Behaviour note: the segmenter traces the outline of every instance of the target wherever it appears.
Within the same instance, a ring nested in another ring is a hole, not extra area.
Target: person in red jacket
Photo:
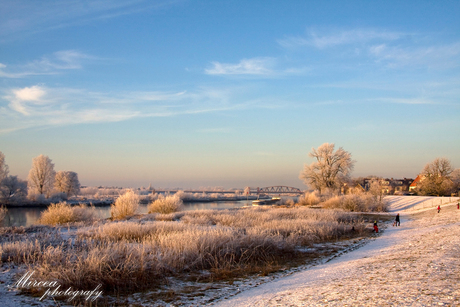
[[[378,229],[377,222],[376,220],[374,223],[374,227],[373,225],[374,229],[374,230],[377,234],[378,233]]]
[[[441,209],[440,205],[438,205],[437,210],[437,211],[439,214]]]

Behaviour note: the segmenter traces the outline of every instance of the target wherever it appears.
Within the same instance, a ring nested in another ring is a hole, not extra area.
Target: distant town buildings
[[[379,189],[381,194],[388,195],[404,195],[411,194],[415,188],[417,184],[414,179],[408,178],[399,179],[389,178],[364,178],[359,180],[353,184],[345,184],[342,190],[342,194],[347,194],[351,192],[351,190],[367,192],[371,189]],[[421,181],[419,178],[417,182]]]

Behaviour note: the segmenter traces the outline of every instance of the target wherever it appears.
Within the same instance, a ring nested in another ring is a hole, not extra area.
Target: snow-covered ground
[[[456,205],[457,198],[446,198],[390,196],[390,215],[401,214],[401,227],[393,227],[389,224],[380,235],[363,246],[338,257],[331,257],[331,261],[301,270],[295,269],[292,274],[282,277],[263,277],[258,280],[242,283],[240,290],[219,290],[183,304],[198,306],[204,305],[223,306],[435,306],[460,306],[460,212]],[[40,301],[34,297],[19,295],[17,291],[10,291],[6,286],[11,283],[18,266],[3,266],[0,271],[0,306],[55,306],[55,301]],[[166,305],[148,299],[145,294],[136,295],[136,306]],[[439,204],[442,208],[439,215],[435,209]]]
[[[399,212],[402,218],[400,227],[388,226],[380,236],[363,247],[326,263],[262,285],[218,301],[214,306],[435,306],[460,306],[460,212],[457,208],[456,202],[457,198],[403,197],[393,196],[389,197],[391,213]],[[441,212],[437,214],[436,207],[442,201]]]
[[[390,212],[411,213],[427,210],[437,207],[438,205],[443,206],[447,204],[451,204],[455,203],[460,198],[456,197],[441,197],[419,196],[387,196],[385,199],[389,202],[390,206]]]

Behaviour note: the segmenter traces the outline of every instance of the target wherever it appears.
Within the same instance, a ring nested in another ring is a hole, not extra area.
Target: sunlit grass
[[[231,276],[236,272],[243,274],[264,270],[274,264],[291,260],[299,254],[298,248],[318,243],[352,237],[364,230],[364,223],[355,216],[341,211],[313,209],[298,206],[293,208],[270,208],[264,207],[229,210],[209,210],[147,215],[127,221],[100,221],[90,226],[80,226],[72,240],[55,240],[56,234],[42,237],[38,240],[32,240],[25,235],[22,240],[2,243],[0,251],[4,261],[27,264],[29,269],[36,272],[35,278],[57,280],[64,288],[70,286],[82,289],[90,289],[100,284],[108,291],[137,291],[158,286],[163,283],[165,277],[194,274],[212,276]],[[65,217],[71,215],[67,208],[58,203],[54,208],[61,208],[58,212]],[[55,218],[60,222],[69,219]]]
[[[176,195],[163,197],[165,196],[160,195],[157,199],[152,202],[148,207],[148,213],[159,213],[166,214],[175,212],[180,210],[183,204],[183,202],[180,197]]]
[[[123,219],[132,216],[136,213],[139,206],[140,197],[131,190],[130,190],[125,193],[117,198],[115,202],[111,207],[111,217],[116,220]]]
[[[40,224],[49,225],[55,225],[76,222],[86,222],[93,221],[96,217],[96,212],[94,207],[89,207],[83,204],[76,206],[71,206],[65,202],[59,202],[61,203],[52,204],[44,211],[42,212],[40,217],[38,221],[36,221]]]

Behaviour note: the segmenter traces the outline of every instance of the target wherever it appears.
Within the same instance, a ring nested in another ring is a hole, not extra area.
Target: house
[[[412,179],[405,178],[403,179],[393,179],[391,182],[393,189],[393,194],[398,195],[402,195],[405,193],[410,191],[409,189],[414,180]]]
[[[417,185],[426,177],[422,175],[418,175],[413,181],[410,185],[409,188],[409,192],[414,192],[414,191],[417,187]]]
[[[410,186],[414,180],[409,178],[398,179],[388,178],[364,178],[361,183],[356,184],[358,185],[355,187],[364,191],[369,191],[373,182],[378,182],[378,186],[381,190],[381,193],[385,195],[402,195],[409,192]]]

